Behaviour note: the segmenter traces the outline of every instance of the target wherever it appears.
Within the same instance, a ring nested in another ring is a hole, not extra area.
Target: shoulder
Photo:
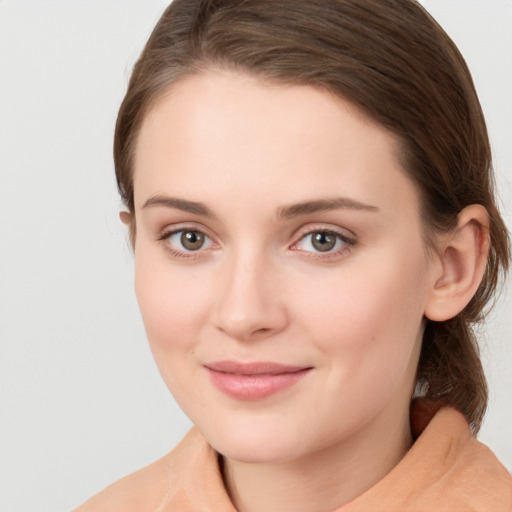
[[[507,470],[498,460],[491,450],[472,435],[465,417],[453,407],[443,407],[423,401],[414,404],[411,416],[412,430],[417,437],[409,451],[397,465],[380,481],[352,502],[341,509],[344,512],[367,512],[371,510],[385,510],[417,512],[475,511],[484,512],[512,512],[512,480]]]
[[[424,496],[431,494],[432,502],[437,503],[435,499],[439,500],[438,509],[442,510],[449,505],[447,510],[473,510],[495,512],[501,511],[508,512],[512,510],[512,479],[508,471],[488,446],[479,441],[471,432],[466,419],[459,411],[452,407],[445,407],[438,412],[418,440],[418,450],[417,455],[421,455],[421,459],[429,468],[429,478],[423,478],[419,486]]]
[[[195,428],[192,428],[176,448],[159,460],[125,477],[109,486],[72,512],[139,512],[143,510],[156,510],[168,499],[170,494],[180,485],[179,480],[191,471],[191,466],[195,463],[204,464],[208,456],[213,458],[212,450]]]

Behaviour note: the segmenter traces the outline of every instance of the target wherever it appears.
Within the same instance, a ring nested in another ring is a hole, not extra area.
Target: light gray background
[[[178,409],[160,379],[148,349],[132,289],[132,259],[123,228],[118,221],[119,202],[115,188],[111,152],[113,125],[133,62],[167,2],[163,0],[0,0],[0,512],[58,512],[68,510],[116,479],[152,461],[169,451],[189,427],[189,422]],[[472,70],[488,122],[493,145],[500,194],[507,221],[512,226],[512,2],[508,0],[424,0],[427,7],[459,45]],[[480,436],[512,470],[512,404],[511,289],[503,296],[484,336],[483,352],[492,392],[488,417]]]

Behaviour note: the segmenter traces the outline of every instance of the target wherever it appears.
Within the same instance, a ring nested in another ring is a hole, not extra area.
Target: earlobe
[[[134,213],[127,211],[120,211],[119,216],[122,223],[126,225],[129,229],[129,233],[130,241],[132,248],[132,250],[135,246],[135,234],[136,230],[135,223],[135,217]]]
[[[132,220],[133,216],[130,212],[126,211],[120,211],[119,214],[120,219],[123,224],[127,225],[131,225]]]
[[[489,217],[486,209],[480,205],[470,205],[462,210],[458,216],[457,228],[443,238],[438,257],[441,263],[441,273],[435,279],[429,292],[425,309],[425,316],[429,319],[435,321],[444,321],[453,318],[463,310],[475,294],[481,282],[485,271],[489,249]]]

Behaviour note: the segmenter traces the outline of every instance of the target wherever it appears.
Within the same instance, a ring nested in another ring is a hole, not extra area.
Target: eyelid
[[[313,223],[302,226],[294,232],[293,237],[297,241],[293,242],[295,243],[305,236],[312,233],[319,232],[327,232],[332,233],[339,236],[348,241],[355,242],[358,240],[355,234],[349,230],[335,225],[324,223]]]
[[[179,222],[175,224],[167,225],[158,231],[157,239],[164,239],[170,235],[182,231],[197,231],[214,240],[216,239],[215,235],[211,233],[211,231],[202,224],[191,221],[192,222]]]

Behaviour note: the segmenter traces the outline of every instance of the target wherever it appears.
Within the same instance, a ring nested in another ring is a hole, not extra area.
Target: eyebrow
[[[215,218],[215,216],[211,209],[202,203],[178,198],[163,196],[154,196],[145,201],[142,208],[148,208],[161,206],[171,208],[177,209],[182,211],[209,218]]]
[[[378,207],[366,204],[356,200],[344,197],[337,197],[335,198],[321,199],[304,202],[283,207],[278,209],[278,217],[283,218],[290,218],[308,214],[339,209],[348,209],[374,212],[379,211]]]
[[[281,207],[277,211],[278,218],[286,219],[319,212],[340,209],[349,209],[375,212],[380,209],[375,206],[369,205],[353,199],[341,197],[336,198],[318,199]],[[217,218],[212,210],[203,203],[177,198],[165,196],[154,196],[145,201],[142,208],[161,207],[165,207],[177,209],[185,212],[209,218]]]

